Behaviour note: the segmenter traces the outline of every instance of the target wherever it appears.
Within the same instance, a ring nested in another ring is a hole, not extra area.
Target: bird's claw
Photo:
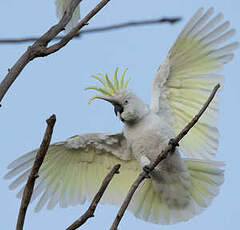
[[[171,138],[169,141],[168,145],[171,145],[173,149],[174,151],[176,147],[180,145],[179,144],[178,142],[175,138]]]
[[[145,165],[143,168],[143,171],[147,173],[150,173],[151,171],[149,165]]]

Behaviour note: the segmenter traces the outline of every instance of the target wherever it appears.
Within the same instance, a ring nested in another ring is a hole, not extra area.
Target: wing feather
[[[87,200],[91,200],[98,190],[102,181],[111,168],[117,163],[121,163],[121,174],[117,175],[117,179],[112,181],[103,198],[102,202],[105,203],[117,205],[122,201],[131,184],[140,171],[137,161],[132,159],[131,154],[128,150],[126,145],[126,141],[121,132],[120,134],[88,134],[72,137],[63,142],[56,143],[50,146],[43,163],[39,171],[39,177],[37,178],[32,198],[32,201],[39,197],[34,211],[38,212],[45,206],[49,209],[53,208],[58,204],[62,207],[72,206],[83,203]],[[14,189],[25,183],[28,177],[36,155],[37,149],[20,157],[9,165],[10,171],[5,175],[5,179],[10,179],[14,178],[14,180],[9,186],[10,189]],[[21,198],[24,187],[22,187],[17,196]]]
[[[35,186],[31,202],[38,198],[35,209],[36,213],[46,206],[48,209],[52,209],[58,205],[61,207],[66,207],[84,203],[87,200],[91,200],[98,190],[103,179],[115,163],[121,163],[121,167],[120,174],[116,175],[107,188],[101,201],[103,203],[117,205],[121,204],[129,188],[141,170],[136,160],[133,160],[128,154],[125,140],[121,134],[107,135],[109,134],[84,134],[86,135],[77,136],[70,138],[63,142],[57,143],[50,146],[39,173]],[[144,181],[137,190],[128,208],[137,217],[149,222],[165,224],[171,224],[187,220],[200,213],[210,204],[212,200],[219,192],[219,187],[223,182],[223,163],[219,162],[186,159],[182,161],[182,167],[174,163],[176,157],[180,159],[179,154],[175,153],[167,162],[166,160],[160,168],[160,172],[164,179],[157,181],[158,187],[156,190],[156,181],[151,179]],[[21,165],[25,165],[24,158],[28,163],[30,158],[33,165],[34,157],[20,157],[21,161],[18,165],[15,160],[16,170],[13,166],[5,178],[10,179],[16,177],[15,181],[9,186],[12,190],[25,183],[30,172],[31,165],[26,169]],[[24,186],[22,187],[17,196],[21,198]]]
[[[233,51],[239,46],[239,42],[233,42],[229,44],[225,44],[235,33],[235,29],[230,29],[230,22],[221,22],[224,16],[220,13],[213,17],[214,9],[210,8],[205,13],[202,7],[196,13],[189,21],[180,34],[172,48],[170,50],[167,58],[160,66],[153,82],[152,95],[152,110],[165,120],[168,120],[170,125],[172,126],[176,134],[196,115],[209,96],[214,86],[219,82],[223,87],[224,81],[224,77],[217,73],[223,69],[223,65],[233,59]],[[218,146],[218,137],[217,122],[219,111],[219,95],[217,94],[213,101],[199,121],[181,143],[180,150],[187,156],[202,159],[214,159]]]

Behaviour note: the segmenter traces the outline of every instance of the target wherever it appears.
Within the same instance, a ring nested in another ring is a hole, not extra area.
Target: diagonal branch
[[[97,206],[105,191],[108,185],[112,179],[114,175],[119,173],[120,164],[116,164],[112,169],[107,175],[103,181],[101,186],[99,190],[96,195],[95,195],[91,204],[86,212],[70,226],[65,230],[74,230],[83,225],[89,218],[94,217],[94,213]]]
[[[167,23],[173,24],[180,21],[182,19],[179,17],[162,17],[164,18],[157,19],[143,20],[137,21],[133,21],[116,24],[112,25],[99,27],[83,30],[79,33],[75,34],[73,38],[76,39],[80,38],[83,34],[102,32],[116,30],[129,27],[143,26],[148,25]],[[0,44],[6,44],[10,43],[10,44],[14,43],[15,44],[19,44],[29,42],[33,42],[40,38],[38,37],[30,37],[26,38],[20,38],[14,39],[10,38],[0,39]],[[59,40],[63,39],[64,36],[58,36],[53,39],[54,40]]]
[[[52,115],[47,121],[46,119],[47,125],[47,126],[42,142],[35,158],[35,160],[29,176],[26,185],[24,189],[23,195],[19,212],[16,228],[16,230],[22,230],[23,228],[25,218],[27,209],[28,206],[33,192],[34,186],[35,181],[38,176],[38,172],[42,164],[48,148],[50,143],[54,125],[55,125],[56,120],[56,116]]]
[[[13,67],[8,70],[8,73],[3,80],[0,85],[0,103],[4,96],[12,84],[16,79],[27,64],[34,59],[38,57],[43,57],[51,54],[57,51],[67,44],[81,28],[88,24],[88,21],[100,11],[110,0],[103,0],[91,11],[81,20],[79,24],[75,27],[67,34],[57,43],[49,47],[47,47],[50,41],[52,41],[65,27],[70,20],[75,9],[78,5],[81,0],[72,0],[68,9],[64,14],[62,18],[59,23],[50,28],[48,31],[35,41],[33,45],[28,47],[28,48],[25,52],[17,61],[13,66]]]
[[[217,84],[212,91],[212,92],[207,100],[199,112],[184,128],[176,137],[175,139],[171,139],[169,142],[168,146],[159,154],[155,161],[150,164],[147,168],[147,170],[144,170],[138,177],[132,185],[124,201],[121,206],[113,223],[110,229],[111,230],[117,230],[117,228],[134,194],[134,193],[140,184],[144,179],[149,178],[149,173],[163,160],[167,158],[168,154],[174,152],[175,148],[181,140],[196,123],[205,111],[213,99],[217,91],[220,87],[220,84]]]

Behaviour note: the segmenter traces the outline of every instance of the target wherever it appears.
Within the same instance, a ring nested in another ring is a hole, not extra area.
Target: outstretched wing
[[[71,0],[55,0],[56,10],[57,18],[58,16],[59,20],[61,19],[64,13],[67,9]],[[75,10],[72,17],[70,21],[67,25],[65,29],[65,31],[66,33],[70,31],[74,26],[76,26],[80,18],[80,7],[78,6]]]
[[[138,164],[135,160],[131,159],[131,154],[127,151],[126,141],[122,133],[116,134],[99,134],[88,134],[75,136],[70,138],[65,141],[53,144],[50,146],[39,172],[39,177],[37,178],[32,198],[32,201],[38,197],[40,197],[36,206],[35,211],[40,211],[43,206],[47,205],[47,209],[52,209],[58,204],[62,207],[66,207],[70,205],[75,205],[83,203],[87,200],[91,200],[100,187],[102,180],[115,164],[121,163],[121,173],[115,176],[107,189],[102,201],[109,204],[120,205],[131,184],[135,179],[140,171]],[[9,179],[16,177],[9,187],[13,189],[25,184],[36,156],[37,149],[20,157],[11,163],[8,167],[10,170],[4,178]],[[17,195],[20,199],[23,193],[24,185]]]
[[[223,84],[224,76],[217,74],[222,68],[224,64],[232,60],[233,56],[232,51],[238,47],[238,43],[236,42],[225,45],[223,44],[234,35],[235,30],[229,28],[230,23],[228,21],[220,23],[224,16],[220,13],[212,17],[214,11],[212,7],[205,12],[201,7],[193,16],[186,25],[178,37],[165,60],[160,66],[153,82],[152,91],[152,110],[164,119],[169,121],[169,123],[174,129],[176,134],[196,115],[209,96],[212,89],[218,83]],[[218,117],[219,109],[219,96],[217,95],[200,120],[190,131],[188,135],[182,140],[180,148],[186,156],[201,159],[210,159],[214,158],[218,147],[218,139],[219,135],[216,122]]]

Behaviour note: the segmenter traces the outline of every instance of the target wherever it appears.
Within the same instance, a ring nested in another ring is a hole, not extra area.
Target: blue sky
[[[150,0],[146,1],[128,0],[112,0],[98,15],[91,20],[88,28],[123,22],[131,20],[158,18],[164,16],[184,16],[180,23],[173,25],[166,24],[124,29],[112,32],[84,35],[81,39],[72,41],[60,51],[47,57],[34,60],[24,69],[3,100],[0,115],[0,131],[1,149],[0,174],[0,188],[1,194],[0,201],[1,225],[5,230],[14,229],[20,203],[15,197],[16,191],[8,191],[8,181],[2,179],[6,171],[6,166],[13,160],[22,154],[39,146],[45,129],[45,120],[54,112],[57,116],[57,122],[55,126],[52,142],[63,140],[72,135],[89,132],[109,132],[121,130],[122,126],[113,113],[112,107],[106,103],[98,101],[89,106],[87,101],[92,94],[83,90],[93,82],[88,76],[101,72],[113,72],[118,65],[121,69],[128,67],[128,75],[131,79],[129,87],[149,104],[151,83],[157,68],[166,55],[181,29],[192,14],[201,6],[207,7],[214,6],[217,12],[223,12],[226,19],[230,20],[232,27],[237,29],[237,33],[233,40],[240,40],[239,20],[240,2],[235,0],[194,0],[174,0],[164,1]],[[127,212],[120,225],[120,229],[161,229],[165,230],[212,229],[224,230],[238,226],[240,213],[239,206],[240,202],[239,165],[240,157],[238,149],[239,137],[239,122],[240,110],[239,103],[240,95],[239,50],[237,50],[235,59],[227,65],[224,71],[226,78],[225,86],[221,99],[221,112],[219,122],[219,126],[221,134],[220,143],[217,159],[227,162],[225,181],[219,195],[205,212],[187,222],[171,226],[160,226],[144,222],[135,218],[131,213]],[[0,17],[0,37],[22,37],[41,34],[57,21],[55,15],[54,0],[28,1],[7,0],[0,3],[1,12]],[[36,215],[33,211],[34,204],[29,206],[25,223],[25,229],[63,229],[69,225],[87,209],[88,203],[84,205],[62,209],[57,207],[53,211],[43,210]],[[95,218],[90,219],[82,229],[108,229],[117,213],[118,208],[106,205],[97,207]],[[0,80],[4,77],[7,71],[24,51],[28,44],[19,45],[0,45]],[[92,1],[83,0],[80,14],[85,15],[98,1]]]

